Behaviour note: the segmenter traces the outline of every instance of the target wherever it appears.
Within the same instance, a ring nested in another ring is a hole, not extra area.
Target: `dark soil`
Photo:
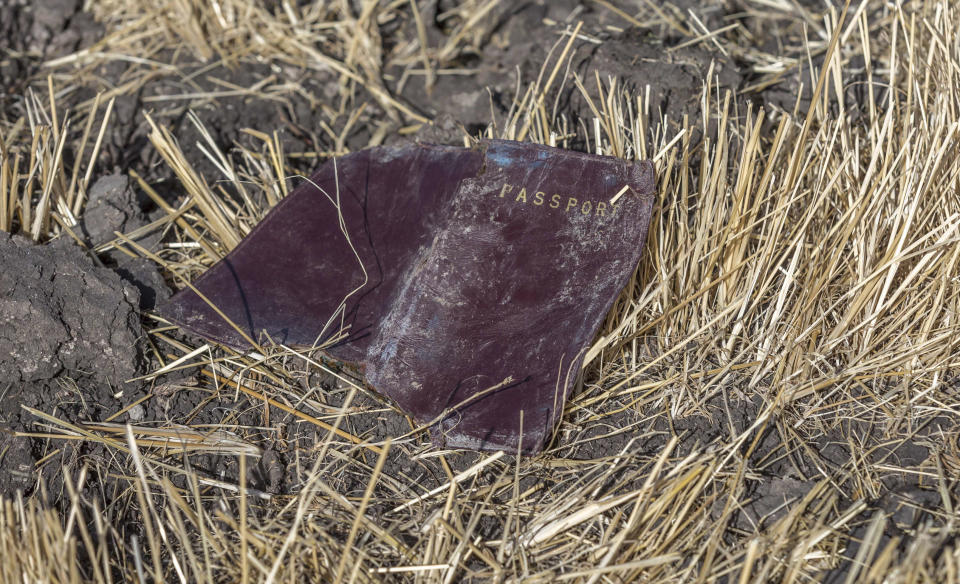
[[[101,419],[118,410],[123,394],[133,389],[127,382],[146,367],[141,344],[143,335],[138,308],[140,301],[138,290],[112,270],[98,267],[76,246],[65,242],[41,246],[20,237],[0,232],[0,356],[0,456],[13,457],[0,462],[0,493],[10,494],[15,488],[26,489],[35,481],[32,471],[31,446],[22,438],[13,438],[9,432],[31,427],[36,418],[22,408],[31,407],[48,412],[55,410],[68,421]]]

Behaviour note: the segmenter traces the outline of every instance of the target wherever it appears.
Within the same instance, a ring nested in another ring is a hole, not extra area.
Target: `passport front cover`
[[[234,323],[229,323],[188,287],[160,309],[168,319],[199,335],[241,350],[249,347],[236,327],[255,339],[302,347],[320,346],[332,358],[358,368],[371,388],[385,395],[420,422],[430,423],[434,441],[447,447],[534,452],[542,448],[559,421],[567,397],[578,376],[585,353],[610,308],[638,264],[650,220],[655,184],[652,164],[574,152],[530,143],[490,140],[472,149],[418,144],[363,150],[327,163],[273,209],[237,247],[192,284]]]

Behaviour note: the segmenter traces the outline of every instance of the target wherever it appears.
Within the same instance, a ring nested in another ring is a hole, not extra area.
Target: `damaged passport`
[[[469,149],[421,144],[365,149],[329,162],[280,202],[236,248],[192,284],[197,291],[185,288],[160,309],[163,315],[190,332],[237,349],[251,348],[237,328],[254,339],[301,347],[321,347],[330,358],[355,367],[372,389],[388,397],[421,423],[430,423],[434,442],[452,448],[539,452],[558,424],[566,399],[579,374],[584,355],[608,311],[639,262],[650,219],[655,184],[653,165],[532,144],[490,139]]]

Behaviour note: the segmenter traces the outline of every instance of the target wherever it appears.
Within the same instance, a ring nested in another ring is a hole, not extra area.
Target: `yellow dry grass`
[[[303,366],[326,368],[319,357],[276,346],[248,355],[181,344],[160,321],[150,333],[152,355],[163,367],[194,368],[214,390],[248,394],[298,417],[318,438],[296,490],[273,496],[238,484],[204,478],[188,465],[189,453],[215,452],[255,460],[263,450],[234,432],[137,428],[71,426],[38,412],[47,440],[94,440],[116,454],[112,462],[66,472],[66,514],[57,514],[35,498],[0,503],[0,581],[323,582],[818,582],[830,568],[846,568],[846,582],[958,582],[960,550],[956,545],[957,399],[955,372],[960,355],[960,8],[947,1],[917,1],[865,11],[866,2],[827,12],[808,50],[824,56],[809,111],[738,110],[736,97],[707,77],[702,88],[702,117],[656,125],[646,96],[624,92],[615,79],[566,77],[564,58],[578,31],[563,35],[540,78],[518,94],[511,114],[488,133],[564,146],[579,133],[595,152],[656,162],[660,197],[644,260],[607,319],[585,362],[582,388],[571,400],[549,450],[531,458],[431,450],[420,434],[383,442],[354,430],[351,418],[371,413],[365,390],[340,372],[341,402],[334,406],[303,390]],[[330,114],[343,122],[360,108],[361,89],[405,125],[421,123],[422,116],[389,94],[381,80],[385,56],[374,25],[417,3],[334,2],[301,8],[283,0],[275,12],[240,0],[137,2],[106,0],[94,6],[109,28],[101,44],[54,64],[55,78],[86,75],[94,63],[135,45],[144,60],[163,60],[162,52],[175,45],[204,59],[263,58],[334,70],[342,82]],[[159,225],[175,245],[155,257],[178,283],[191,279],[230,249],[285,192],[290,165],[267,127],[251,131],[261,148],[240,147],[236,157],[206,145],[222,176],[200,176],[169,131],[151,120],[150,139],[189,196],[173,208],[139,181],[168,215]],[[30,119],[3,128],[0,182],[0,229],[18,228],[38,240],[67,235],[82,209],[101,112],[115,95],[104,94],[78,115],[79,132],[55,106],[52,98],[29,95]],[[461,26],[446,46],[429,48],[415,39],[392,55],[429,78],[472,41],[491,2],[460,2]],[[786,461],[805,492],[781,499],[783,512],[746,526],[734,520],[762,483],[779,480],[763,471],[774,460]],[[899,476],[938,495],[934,520],[900,528],[881,501]],[[560,81],[577,86],[595,116],[581,124],[552,116],[549,99]],[[909,467],[877,454],[935,426],[925,462]],[[855,59],[861,59],[873,98],[862,116],[845,110],[843,97]],[[110,472],[129,485],[123,504],[103,509],[89,485]],[[720,403],[725,420],[710,439],[673,426]],[[723,41],[669,9],[657,18],[700,42]],[[584,460],[577,446],[628,434],[621,449]],[[432,481],[428,488],[386,462],[406,459]],[[847,457],[837,465],[817,457],[829,435]],[[757,71],[783,72],[769,55],[752,52]],[[139,534],[110,523],[122,515],[143,524]],[[227,181],[240,198],[227,198],[212,182]],[[755,406],[749,421],[734,415],[747,402]],[[62,164],[64,149],[74,148],[74,168]],[[338,488],[347,483],[363,486],[349,497]],[[859,431],[865,426],[881,435],[871,443]],[[758,458],[770,434],[778,445]],[[121,236],[113,245],[140,253]],[[818,460],[806,471],[796,460]]]

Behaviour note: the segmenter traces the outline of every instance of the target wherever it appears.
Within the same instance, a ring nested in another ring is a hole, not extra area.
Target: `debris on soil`
[[[233,252],[177,296],[162,312],[188,330],[240,349],[262,338],[305,348],[328,344],[327,354],[365,369],[368,382],[420,421],[434,426],[438,442],[455,447],[515,450],[522,437],[525,451],[538,451],[552,431],[569,392],[578,377],[586,347],[639,261],[653,204],[653,165],[498,139],[470,149],[422,145],[374,148],[349,155],[325,166],[273,210]]]

